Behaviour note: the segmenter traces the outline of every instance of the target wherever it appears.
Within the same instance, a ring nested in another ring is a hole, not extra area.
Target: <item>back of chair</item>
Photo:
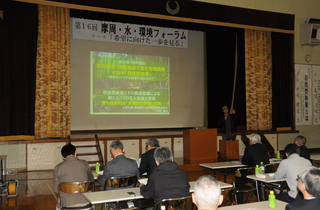
[[[94,191],[94,183],[91,181],[85,181],[81,182],[64,182],[59,184],[59,192],[65,192],[63,193],[73,194],[82,193],[90,191]]]
[[[142,208],[138,207],[133,207],[129,208],[117,209],[118,210],[140,210]]]
[[[137,176],[127,176],[125,177],[113,177],[106,179],[105,186],[105,187],[109,186],[110,187],[117,187],[115,188],[121,187],[125,187],[129,186],[134,185],[137,183]]]
[[[276,172],[279,165],[279,163],[274,163],[276,164],[266,164],[265,167],[265,173],[275,173]]]
[[[247,175],[254,175],[255,173],[255,167],[248,167],[244,168],[239,168],[235,171],[233,179],[233,186],[237,185],[236,184],[237,177],[242,178],[246,178]]]
[[[154,210],[191,210],[193,209],[195,205],[193,204],[191,196],[186,196],[188,197],[177,198],[167,199],[163,199],[163,200],[158,202],[155,207]]]

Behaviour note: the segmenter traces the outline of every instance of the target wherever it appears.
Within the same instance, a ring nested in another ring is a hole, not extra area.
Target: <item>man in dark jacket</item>
[[[255,167],[256,165],[260,165],[260,164],[262,161],[265,166],[265,164],[269,164],[269,156],[267,147],[261,144],[261,138],[259,134],[256,134],[254,133],[250,135],[250,146],[246,147],[242,159],[242,164],[247,165],[250,167]]]
[[[254,133],[250,135],[250,144],[249,146],[245,148],[244,154],[241,163],[250,167],[255,167],[256,165],[260,165],[261,161],[265,166],[265,164],[269,164],[269,156],[267,147],[261,144],[261,138],[259,134]],[[236,186],[239,186],[250,181],[249,179],[240,177],[237,177],[237,182]],[[238,204],[239,203],[243,203],[243,193],[237,193]]]
[[[154,153],[154,158],[157,165],[156,168],[148,179],[147,185],[140,185],[140,191],[141,195],[146,199],[153,198],[155,204],[163,199],[174,198],[179,198],[181,197],[190,196],[189,190],[190,186],[188,180],[186,172],[178,168],[177,163],[173,162],[173,158],[172,151],[167,147],[158,147]]]
[[[306,146],[305,147],[306,142],[306,138],[304,136],[300,135],[299,135],[295,138],[294,142],[297,146],[298,145],[300,151],[299,153],[300,157],[302,157],[309,160],[312,163],[310,156],[310,153]]]
[[[139,169],[140,176],[147,172],[147,173],[148,178],[157,166],[154,159],[154,152],[157,147],[159,147],[159,141],[155,138],[149,138],[146,142],[146,148],[147,152],[143,154],[142,153]]]
[[[229,112],[229,110],[227,106],[223,106],[222,109],[223,114],[219,117],[219,121],[218,124],[220,128],[220,132],[222,133],[222,140],[235,140],[235,136],[234,133],[236,129],[237,125],[237,116],[234,109]]]

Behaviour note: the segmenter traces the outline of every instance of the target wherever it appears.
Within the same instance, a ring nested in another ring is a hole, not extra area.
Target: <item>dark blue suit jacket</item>
[[[255,143],[257,144],[251,145],[245,148],[244,155],[242,158],[242,164],[247,165],[250,167],[255,167],[256,165],[260,165],[260,162],[263,162],[264,166],[265,164],[269,164],[269,156],[267,147],[259,143]]]
[[[319,209],[320,205],[320,199],[318,198],[319,199],[315,199],[307,200],[305,199],[297,200],[289,204],[287,204],[285,209],[288,210],[312,210]]]
[[[154,159],[154,152],[156,148],[154,148],[150,150],[143,154],[142,153],[140,164],[139,171],[140,175],[144,174],[146,171],[149,178],[150,175],[154,170],[157,166]]]

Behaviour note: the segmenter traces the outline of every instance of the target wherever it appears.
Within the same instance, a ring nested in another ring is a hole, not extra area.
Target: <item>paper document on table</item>
[[[147,184],[148,178],[142,178],[138,180],[141,184]]]

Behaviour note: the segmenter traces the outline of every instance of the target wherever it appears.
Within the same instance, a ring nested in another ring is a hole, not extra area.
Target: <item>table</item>
[[[248,166],[243,164],[239,161],[229,161],[227,162],[219,162],[207,163],[199,164],[200,166],[211,169],[224,169],[224,173],[223,171],[224,177],[224,182],[226,182],[226,177],[227,173],[226,173],[228,168],[237,168],[244,167]],[[269,160],[270,164],[276,164],[281,162],[281,159],[271,158]],[[216,176],[216,171],[214,171],[214,175]],[[320,155],[319,158],[320,160]]]
[[[207,163],[199,164],[200,166],[211,169],[224,169],[224,173],[223,171],[224,177],[224,182],[226,182],[227,169],[230,168],[234,168],[245,167],[248,165],[244,165],[239,161],[230,161],[228,162],[221,162]],[[214,171],[214,175],[216,178],[216,171]]]
[[[142,199],[144,198],[140,193],[140,189],[141,188],[138,187],[134,188],[128,188],[116,190],[101,191],[95,192],[91,192],[83,193],[83,194],[88,201],[92,204],[97,204],[113,202],[125,201],[138,199]],[[230,184],[224,183],[219,181],[221,189],[225,189],[234,187]],[[190,186],[190,192],[193,192],[194,190],[195,181],[191,182],[189,182]],[[127,193],[129,192],[133,192],[133,194],[131,195]]]
[[[254,180],[256,185],[257,191],[257,193],[259,193],[258,182],[262,183],[262,182],[266,183],[270,183],[277,182],[285,181],[285,179],[277,180],[273,178],[275,177],[263,178],[256,177],[256,175],[248,175],[247,178],[252,179]],[[265,192],[264,185],[260,184],[261,186],[261,196],[264,200],[265,199],[264,190]],[[271,174],[267,174],[265,175],[269,175]],[[270,173],[273,174],[275,173]]]
[[[4,181],[4,177],[6,174],[6,161],[7,155],[0,155],[0,174],[1,172],[0,177],[0,182],[3,183],[4,183],[5,179]]]
[[[320,155],[319,154],[317,155],[312,155],[311,154],[310,159],[315,160],[320,160]]]
[[[231,206],[221,207],[217,208],[220,210],[269,210],[271,209],[267,206],[269,205],[268,201],[263,201],[261,202],[256,202],[244,204],[235,205]],[[276,210],[284,210],[287,203],[279,200],[276,200]]]

